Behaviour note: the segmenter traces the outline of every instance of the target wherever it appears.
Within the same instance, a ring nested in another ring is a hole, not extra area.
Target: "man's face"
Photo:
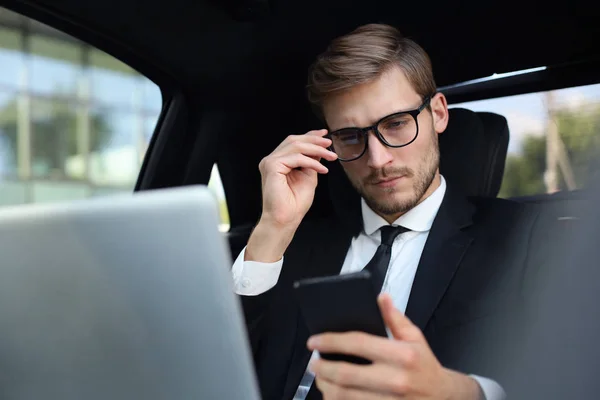
[[[425,108],[418,116],[418,135],[415,141],[405,147],[391,148],[382,144],[371,130],[368,135],[368,148],[364,155],[357,160],[341,163],[352,184],[374,211],[390,222],[415,206],[431,194],[439,185],[439,152],[437,135],[446,129],[448,118],[447,102],[442,94],[438,94],[431,99],[431,111]],[[365,127],[373,125],[383,117],[401,111],[414,110],[422,104],[424,99],[416,93],[400,68],[393,68],[374,81],[357,87],[327,99],[323,106],[324,114],[331,132],[345,127]]]

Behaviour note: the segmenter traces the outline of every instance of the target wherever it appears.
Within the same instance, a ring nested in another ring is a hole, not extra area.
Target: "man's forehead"
[[[419,106],[421,99],[400,69],[393,69],[375,80],[355,87],[330,97],[324,103],[324,113],[330,129],[337,129],[347,126],[368,126],[375,123],[380,119],[395,112],[411,110]]]
[[[331,107],[325,114],[328,125],[330,129],[339,129],[345,127],[364,127],[373,125],[383,118],[391,114],[399,112],[412,110],[420,106],[420,98],[417,96],[413,97],[409,98],[382,99],[374,102],[367,101],[363,101],[359,103],[345,104],[341,104],[337,107]]]

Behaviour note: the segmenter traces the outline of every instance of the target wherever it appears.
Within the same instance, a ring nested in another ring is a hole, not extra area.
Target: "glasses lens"
[[[345,129],[332,133],[331,136],[333,151],[337,154],[339,159],[344,160],[353,159],[359,157],[364,151],[366,142],[365,141],[365,136],[361,130],[350,128],[349,129]]]
[[[393,115],[380,122],[378,129],[385,140],[392,146],[399,146],[408,144],[416,137],[418,130],[416,120],[409,114],[400,114],[396,115]]]

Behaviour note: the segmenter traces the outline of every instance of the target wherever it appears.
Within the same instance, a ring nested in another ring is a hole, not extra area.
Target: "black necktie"
[[[397,236],[410,230],[401,226],[394,227],[390,225],[381,227],[381,243],[377,249],[375,254],[373,257],[365,267],[372,275],[376,293],[379,294],[383,286],[391,257],[392,246],[394,241]],[[315,385],[314,381],[306,397],[306,400],[313,400],[322,399],[322,395]]]
[[[372,274],[375,292],[379,294],[382,288],[388,269],[391,256],[393,242],[397,236],[410,230],[401,226],[395,227],[391,225],[380,227],[381,233],[381,243],[377,249],[375,255],[364,268]]]

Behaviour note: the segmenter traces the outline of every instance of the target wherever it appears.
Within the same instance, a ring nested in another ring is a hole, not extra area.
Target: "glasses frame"
[[[419,130],[418,115],[430,104],[431,100],[435,94],[425,98],[423,102],[418,108],[411,110],[393,113],[383,117],[373,125],[364,128],[354,127],[348,127],[337,130],[327,134],[325,137],[332,140],[332,144],[329,148],[330,151],[335,152],[333,144],[333,135],[349,130],[355,131],[358,130],[362,136],[365,144],[362,152],[357,156],[353,158],[342,158],[338,156],[338,160],[342,162],[348,162],[356,160],[362,157],[366,152],[368,148],[368,132],[373,131],[378,140],[387,147],[394,148],[399,148],[407,146],[414,142],[418,138]],[[384,137],[379,130],[378,127],[381,123],[388,119],[400,115],[411,115],[415,121],[416,127],[417,127],[415,135],[412,140],[407,143],[400,145],[392,145],[386,141]]]

